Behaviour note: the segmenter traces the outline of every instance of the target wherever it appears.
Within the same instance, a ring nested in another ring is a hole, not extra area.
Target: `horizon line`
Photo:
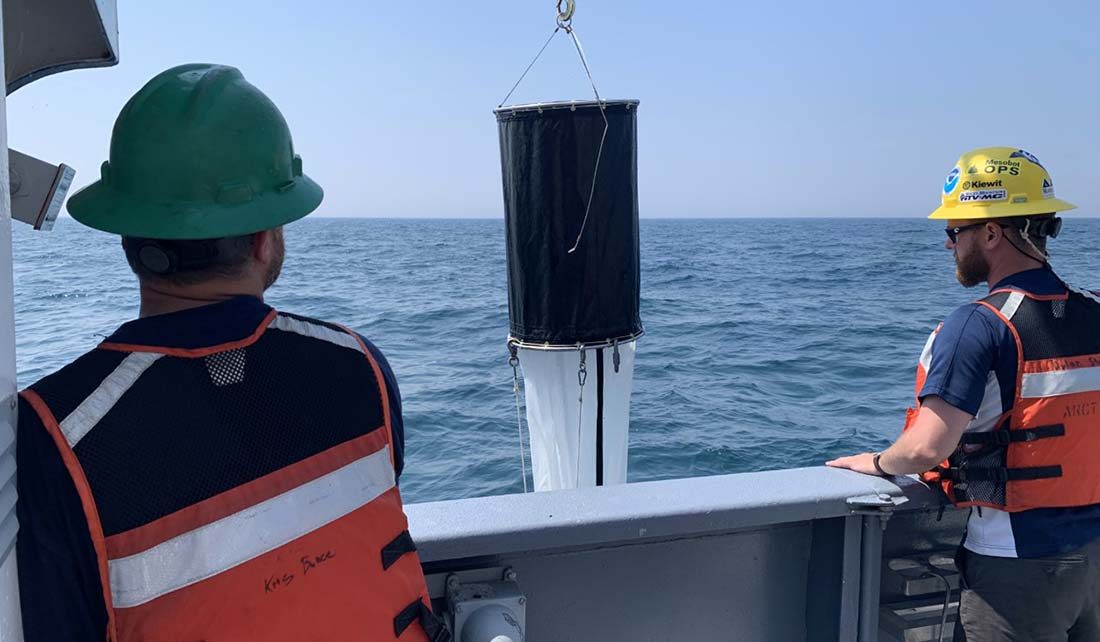
[[[838,216],[834,215],[812,216],[782,215],[773,216],[735,215],[725,216],[640,216],[638,220],[681,221],[724,220],[858,220],[862,221],[875,220],[932,220],[925,216]],[[374,220],[397,221],[456,221],[467,220],[474,221],[503,220],[505,216],[398,216],[310,214],[298,220],[314,219],[335,220]],[[1067,217],[1063,216],[1062,219],[1100,219],[1100,214],[1080,214]],[[75,220],[67,212],[63,212],[58,216],[58,220],[62,219]]]

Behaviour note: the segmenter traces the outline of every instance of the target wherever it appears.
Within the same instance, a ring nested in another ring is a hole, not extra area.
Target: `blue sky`
[[[639,167],[641,214],[646,217],[755,216],[923,216],[937,206],[942,180],[962,150],[1004,144],[1029,149],[1053,172],[1059,196],[1080,205],[1080,215],[1100,214],[1100,84],[1096,80],[1100,65],[1100,3],[1001,1],[982,4],[882,1],[744,3],[724,1],[579,0],[574,22],[604,98],[639,98]],[[9,97],[9,144],[21,151],[76,167],[78,187],[94,180],[106,155],[112,122],[127,98],[155,73],[178,63],[204,61],[236,65],[283,109],[307,172],[327,189],[321,216],[499,217],[502,207],[496,122],[491,112],[553,29],[554,0],[381,2],[377,0],[144,2],[119,0],[121,62],[117,67],[65,73],[33,83]],[[570,42],[559,34],[511,102],[587,98],[591,93]]]

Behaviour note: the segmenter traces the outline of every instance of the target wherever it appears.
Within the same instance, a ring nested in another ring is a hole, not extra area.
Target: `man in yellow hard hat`
[[[18,563],[25,642],[183,642],[245,640],[291,642],[356,640],[437,642],[450,636],[428,607],[428,592],[395,483],[402,466],[401,406],[394,376],[381,353],[362,336],[340,325],[276,311],[262,301],[265,290],[277,280],[284,256],[282,226],[310,214],[322,201],[322,189],[304,174],[286,123],[276,106],[233,67],[195,63],[170,69],[154,77],[127,103],[117,119],[100,180],[71,197],[68,210],[80,223],[121,236],[123,249],[140,285],[140,314],[78,360],[21,393],[18,438]]]
[[[902,436],[887,450],[830,460],[829,465],[877,475],[922,474],[927,481],[939,484],[957,506],[971,508],[966,534],[957,558],[962,589],[956,638],[980,642],[998,640],[1100,640],[1100,443],[1100,295],[1066,285],[1049,266],[1047,241],[1060,233],[1062,222],[1055,214],[1075,207],[1055,197],[1051,175],[1034,155],[1018,148],[990,147],[965,153],[945,179],[941,206],[929,218],[946,221],[947,248],[954,251],[957,278],[966,288],[987,282],[990,294],[956,310],[934,331],[925,346],[917,368],[916,405],[910,409]]]

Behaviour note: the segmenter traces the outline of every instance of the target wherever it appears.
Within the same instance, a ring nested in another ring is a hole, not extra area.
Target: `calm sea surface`
[[[915,361],[928,333],[953,307],[982,295],[957,285],[940,222],[921,220],[642,220],[642,316],[648,333],[639,341],[631,415],[630,480],[635,481],[816,465],[831,456],[884,446],[899,432],[905,406],[910,402]],[[268,301],[280,309],[348,324],[372,339],[387,355],[400,381],[406,422],[407,466],[401,484],[407,499],[425,501],[522,491],[514,407],[505,341],[508,326],[503,225],[501,220],[400,220],[316,218],[294,224],[286,229],[287,258],[282,278],[269,293]],[[63,219],[52,233],[36,233],[19,224],[14,231],[17,345],[20,386],[28,385],[89,349],[137,311],[137,290],[116,238]],[[1072,284],[1100,288],[1100,219],[1076,219],[1070,214],[1062,237],[1052,242],[1055,268]]]

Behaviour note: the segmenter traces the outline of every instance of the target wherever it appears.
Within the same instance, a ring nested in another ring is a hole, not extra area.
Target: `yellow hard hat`
[[[1037,215],[1074,209],[1076,206],[1055,197],[1053,182],[1048,172],[1034,155],[1024,150],[1010,147],[988,147],[973,150],[961,156],[945,180],[942,195],[942,204],[928,217],[932,219],[982,219]]]

